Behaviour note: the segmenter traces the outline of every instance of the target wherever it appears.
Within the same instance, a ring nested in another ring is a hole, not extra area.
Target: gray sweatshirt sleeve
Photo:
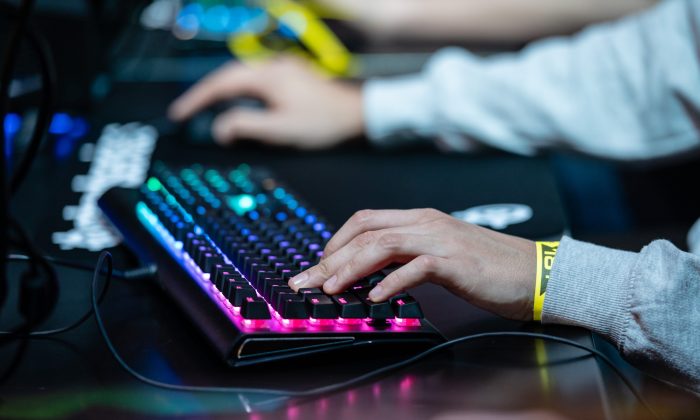
[[[641,160],[674,155],[699,146],[700,100],[700,4],[697,0],[666,0],[647,12],[615,22],[595,25],[572,37],[552,38],[533,43],[521,52],[482,58],[454,47],[435,54],[420,74],[366,82],[363,93],[366,130],[370,139],[380,145],[400,142],[408,135],[436,138],[439,145],[451,150],[469,151],[483,144],[528,156],[544,148],[563,147],[593,155],[622,160]]]
[[[667,241],[656,240],[637,253],[610,249],[564,237],[557,252],[547,289],[541,322],[579,326],[592,330],[612,342],[626,359],[650,375],[685,388],[700,395],[700,256],[680,251]]]

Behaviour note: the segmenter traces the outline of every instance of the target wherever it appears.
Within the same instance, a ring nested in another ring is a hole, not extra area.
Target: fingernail
[[[372,301],[375,301],[381,298],[383,290],[382,286],[381,285],[377,285],[370,291],[369,296]]]
[[[304,272],[303,272],[298,275],[294,277],[291,279],[292,283],[296,286],[300,286],[303,283],[307,281],[309,277],[308,273]]]
[[[337,282],[337,276],[335,275],[331,276],[326,282],[326,284],[329,288],[334,289]]]

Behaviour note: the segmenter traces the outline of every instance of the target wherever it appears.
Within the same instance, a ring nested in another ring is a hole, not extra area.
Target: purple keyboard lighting
[[[360,281],[346,292],[333,296],[327,295],[319,289],[303,289],[295,293],[287,284],[290,278],[318,263],[326,243],[333,234],[329,224],[302,200],[282,186],[266,172],[241,165],[231,170],[222,170],[195,165],[173,171],[161,163],[155,163],[151,176],[141,189],[136,211],[138,220],[187,273],[190,278],[229,319],[232,327],[244,333],[261,332],[275,333],[384,332],[412,332],[422,327],[423,316],[420,306],[412,296],[404,293],[381,303],[370,302],[368,292],[385,273],[380,272]]]

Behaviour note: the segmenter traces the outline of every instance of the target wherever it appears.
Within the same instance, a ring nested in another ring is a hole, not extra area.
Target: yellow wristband
[[[533,320],[540,321],[544,303],[548,281],[550,277],[550,273],[559,244],[559,242],[536,242],[537,266],[535,284],[533,312]]]

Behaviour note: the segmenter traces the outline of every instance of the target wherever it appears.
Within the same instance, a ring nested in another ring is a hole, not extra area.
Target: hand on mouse
[[[289,283],[293,289],[322,286],[326,293],[335,294],[342,292],[358,280],[392,263],[406,264],[388,275],[369,294],[374,302],[384,301],[393,295],[427,281],[436,283],[477,306],[508,318],[520,320],[531,320],[536,266],[535,246],[532,241],[500,233],[466,223],[434,209],[416,209],[412,210],[363,210],[352,216],[328,243],[324,251],[324,257],[320,263],[291,279]]]
[[[282,57],[257,65],[246,65],[234,62],[226,64],[196,84],[174,102],[169,109],[170,118],[177,121],[186,119],[213,103],[242,95],[258,97],[266,103],[266,109],[233,108],[219,115],[212,124],[212,134],[216,141],[222,144],[229,144],[240,138],[251,138],[272,144],[293,146],[303,149],[317,149],[331,147],[343,141],[362,134],[363,128],[361,88],[324,78],[299,59],[291,57]]]

